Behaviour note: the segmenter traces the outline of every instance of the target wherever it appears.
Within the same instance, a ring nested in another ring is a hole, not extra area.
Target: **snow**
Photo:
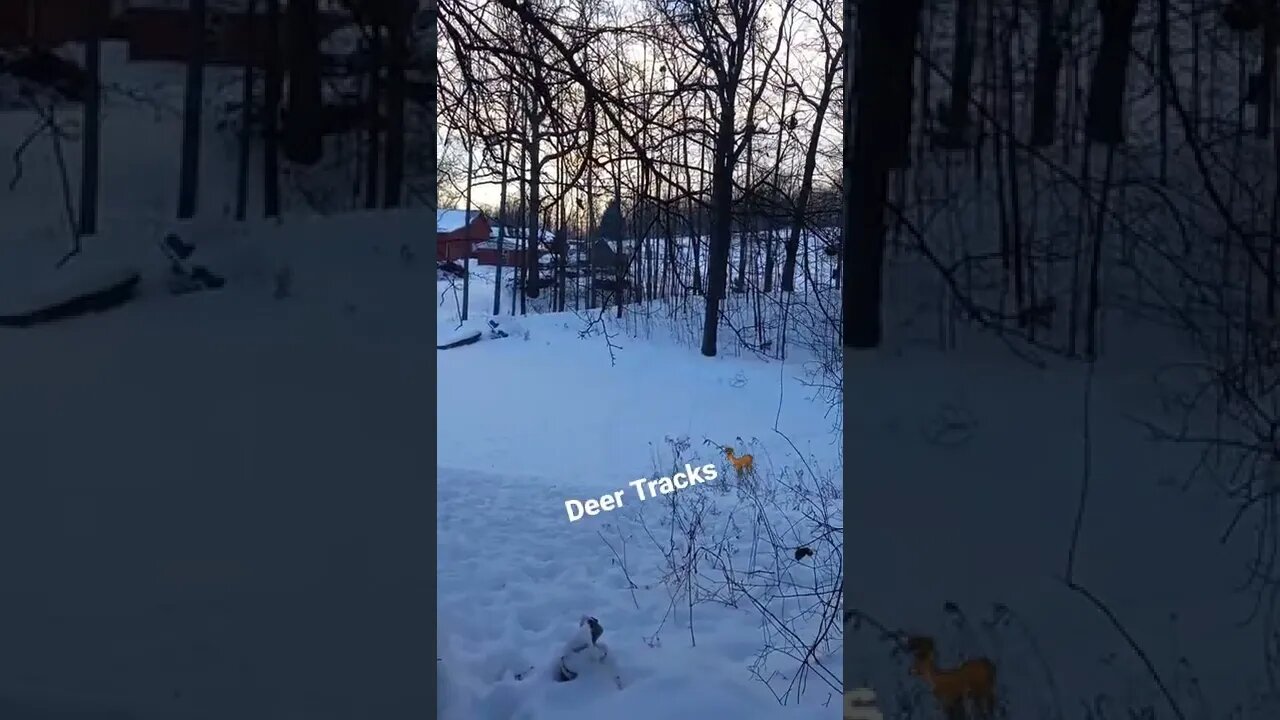
[[[1161,718],[1173,715],[1139,656],[1100,608],[1065,583],[1067,556],[1087,462],[1090,485],[1075,558],[1074,579],[1106,606],[1149,659],[1182,707],[1200,717],[1270,718],[1277,708],[1256,659],[1262,647],[1258,625],[1245,623],[1257,598],[1240,590],[1256,540],[1243,531],[1227,542],[1221,538],[1236,505],[1210,487],[1187,483],[1192,469],[1205,460],[1196,447],[1154,441],[1144,422],[1175,426],[1178,420],[1158,378],[1162,369],[1191,358],[1174,334],[1118,312],[1108,320],[1107,346],[1090,382],[1085,365],[1041,356],[1042,368],[1026,363],[995,338],[973,330],[964,331],[957,351],[940,350],[934,337],[937,318],[901,299],[935,296],[938,281],[903,257],[890,262],[891,296],[889,343],[880,352],[845,355],[849,404],[846,452],[860,468],[846,501],[851,516],[847,561],[856,587],[850,609],[861,615],[860,628],[850,628],[846,659],[852,682],[876,688],[887,717],[917,717],[932,710],[932,697],[883,633],[884,629],[936,637],[943,667],[963,657],[986,656],[998,665],[1000,701],[1009,717],[1048,718],[1111,717],[1130,712]],[[1087,388],[1089,446],[1085,445]]]
[[[469,222],[480,214],[478,210],[465,210],[440,208],[436,210],[437,215],[436,228],[439,233],[453,232],[467,226]]]
[[[234,127],[218,129],[219,72],[212,68],[198,219],[175,224],[182,68],[157,64],[124,68],[120,44],[109,44],[104,60],[112,90],[104,105],[100,231],[64,269],[53,269],[70,247],[52,141],[43,135],[29,147],[20,183],[0,199],[7,235],[0,247],[1,294],[24,298],[47,281],[74,286],[80,270],[136,267],[143,278],[138,300],[89,319],[0,335],[0,475],[16,479],[0,488],[0,716],[22,720],[55,714],[152,718],[429,718],[427,623],[441,623],[441,695],[456,718],[683,716],[710,708],[759,719],[830,717],[839,701],[813,669],[797,701],[797,663],[761,650],[792,646],[740,593],[738,605],[672,603],[673,571],[644,531],[672,516],[662,500],[568,525],[563,499],[608,493],[670,461],[667,436],[687,435],[691,461],[719,462],[703,436],[753,452],[765,477],[809,463],[826,479],[838,474],[839,442],[825,402],[808,403],[801,364],[766,363],[736,352],[710,362],[680,342],[617,337],[617,368],[604,337],[579,338],[585,317],[547,314],[501,322],[511,336],[438,353],[441,383],[423,373],[433,342],[429,306],[446,302],[424,240],[422,210],[305,217],[298,175],[286,176],[283,221],[234,223]],[[817,633],[820,617],[779,593],[788,581],[838,589],[833,547],[801,565],[789,560],[806,527],[779,510],[771,515],[777,541],[744,541],[725,556],[777,579],[754,593],[807,638]],[[625,688],[587,672],[571,683],[502,679],[499,672],[548,667],[586,612],[599,617]],[[728,544],[735,525],[765,530],[733,486],[686,491],[677,519],[685,523],[706,496],[707,541]],[[198,247],[192,259],[229,279],[220,291],[172,297],[162,290],[168,263],[156,244],[170,230]],[[61,111],[68,178],[80,174],[75,109]],[[437,492],[440,576],[425,575],[432,520],[421,515]],[[839,678],[841,648],[837,631],[810,662]],[[35,125],[30,115],[0,115],[4,136],[19,142]],[[440,467],[421,436],[438,393]],[[606,520],[636,588],[620,586],[621,566],[598,534]],[[494,287],[473,267],[476,322]],[[493,417],[497,404],[535,408],[531,415]],[[779,387],[786,387],[780,424],[788,439],[773,432]],[[709,561],[698,570],[707,588],[720,572]],[[436,584],[440,616],[428,617]],[[261,216],[255,189],[248,215]]]
[[[495,242],[501,236],[505,241],[512,242],[527,239],[530,233],[529,228],[517,226],[505,225],[505,226],[495,223],[491,226],[490,233],[491,241]],[[552,244],[555,240],[555,235],[554,231],[544,230],[539,231],[538,235],[541,242]]]
[[[0,699],[4,716],[25,719],[72,711],[135,718],[411,717],[429,702],[423,647],[433,578],[417,571],[430,528],[417,511],[431,502],[422,479],[430,456],[419,435],[430,411],[431,379],[422,374],[422,360],[431,349],[427,323],[411,323],[396,307],[428,306],[431,263],[405,265],[396,251],[395,222],[380,215],[261,225],[220,245],[211,238],[197,251],[232,278],[223,290],[174,298],[157,294],[86,321],[0,334],[0,430],[4,483],[0,490]],[[272,301],[271,282],[277,256],[290,259],[296,280],[292,297]]]
[[[580,486],[571,476],[553,484],[531,476],[508,476],[442,469],[438,479],[439,609],[441,720],[508,718],[600,718],[684,717],[714,709],[744,718],[828,718],[832,711],[821,707],[785,712],[762,685],[746,676],[759,639],[739,610],[698,608],[693,623],[698,645],[691,648],[687,628],[660,631],[670,600],[660,592],[637,590],[640,608],[633,606],[626,573],[610,559],[596,533],[627,532],[613,521],[568,525],[562,504],[566,491]],[[512,675],[554,662],[565,638],[574,632],[579,611],[599,617],[612,654],[617,656],[624,689],[618,690],[606,674],[586,675],[571,683],[556,683],[540,676],[517,682]],[[661,637],[661,646],[649,647],[645,638]]]
[[[433,529],[420,510],[430,506],[430,449],[420,436],[430,419],[434,380],[422,372],[434,342],[427,317],[435,268],[422,209],[304,219],[291,176],[283,179],[284,221],[233,223],[235,178],[234,130],[219,131],[215,87],[224,75],[211,67],[198,219],[175,223],[183,67],[158,63],[126,65],[123,43],[105,43],[99,232],[61,269],[54,268],[71,247],[53,145],[47,133],[35,139],[24,154],[21,177],[0,195],[5,234],[0,246],[0,295],[6,308],[51,298],[131,268],[143,275],[138,298],[122,307],[83,319],[0,333],[0,717],[10,720],[74,717],[143,720],[422,717],[432,698],[427,682],[433,578],[422,555]],[[191,260],[229,278],[223,289],[171,298],[164,289],[169,263],[157,244],[170,229],[198,247]],[[14,179],[13,150],[38,124],[30,112],[0,112],[0,178]],[[77,107],[59,111],[73,209],[80,170]],[[257,189],[250,191],[249,217],[262,216]],[[287,298],[274,299],[282,277],[289,277]]]
[[[0,315],[20,315],[115,286],[141,274],[132,266],[112,267],[115,263],[93,265],[84,263],[70,262],[65,270],[54,273],[29,275],[31,282],[21,291],[9,286],[9,297],[0,298]]]
[[[707,545],[721,540],[731,566],[782,577],[781,585],[826,584],[838,604],[839,579],[822,574],[833,565],[791,559],[794,548],[811,540],[806,525],[769,501],[766,521],[728,477],[640,502],[628,482],[667,475],[685,462],[729,468],[714,442],[754,453],[760,477],[775,478],[803,462],[838,478],[839,439],[823,405],[801,383],[801,366],[742,358],[703,359],[693,348],[656,338],[582,334],[589,314],[539,313],[519,317],[520,333],[438,353],[438,476],[440,720],[688,717],[713,711],[747,719],[832,718],[840,695],[815,675],[825,671],[838,687],[842,664],[838,634],[820,647],[801,698],[793,686],[783,705],[778,699],[797,678],[796,664],[767,651],[777,632],[743,596],[733,605],[700,601],[692,609],[672,578],[661,537],[701,517]],[[606,671],[558,684],[544,675],[584,614],[599,618],[624,687],[619,691]],[[471,265],[471,319],[458,321],[458,279],[437,282],[439,339],[483,324],[493,293],[492,269]],[[756,588],[764,605],[810,633],[817,618],[778,591]],[[624,489],[623,507],[569,523],[565,500],[596,498]],[[764,542],[767,527],[776,532],[775,543]],[[835,559],[815,545],[825,562]],[[517,325],[500,316],[504,329]]]
[[[443,348],[474,338],[482,336],[484,329],[477,327],[463,327],[454,332],[442,334],[437,334],[437,348]]]

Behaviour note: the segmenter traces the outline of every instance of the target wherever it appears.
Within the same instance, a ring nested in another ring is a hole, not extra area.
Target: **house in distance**
[[[437,213],[437,262],[461,262],[468,257],[476,264],[483,266],[500,266],[509,267],[523,265],[527,260],[527,232],[524,228],[501,225],[487,217],[483,211],[476,209],[467,210],[451,208],[438,208]],[[548,257],[547,249],[554,241],[554,233],[544,230],[538,252],[541,263]]]
[[[474,209],[470,210],[439,208],[437,212],[437,262],[459,262],[468,257],[474,257],[475,246],[490,239],[490,221],[482,211]]]
[[[527,238],[529,234],[526,228],[510,225],[502,225],[496,222],[491,225],[490,237],[475,246],[473,256],[478,264],[488,266],[501,265],[507,267],[527,264],[528,243]],[[554,240],[554,233],[542,230],[538,251],[539,263],[543,263]]]

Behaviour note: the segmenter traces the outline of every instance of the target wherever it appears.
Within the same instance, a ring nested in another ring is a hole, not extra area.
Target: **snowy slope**
[[[746,357],[703,358],[692,348],[662,337],[661,326],[647,339],[628,335],[622,325],[584,333],[598,312],[498,316],[511,336],[438,352],[438,506],[442,720],[689,717],[715,711],[745,718],[831,718],[837,713],[842,663],[838,629],[819,645],[806,670],[778,650],[792,642],[768,617],[781,618],[804,637],[818,636],[823,606],[835,618],[840,596],[838,552],[814,542],[821,561],[795,562],[794,548],[813,541],[811,524],[787,514],[779,498],[742,494],[731,479],[675,492],[675,507],[660,498],[639,502],[628,482],[667,474],[684,462],[730,467],[716,445],[754,454],[762,483],[771,484],[805,466],[838,485],[840,438],[828,408],[805,383],[802,363],[769,363]],[[560,647],[583,613],[599,617],[625,686],[618,690],[606,674],[563,684],[515,676],[555,664]],[[460,325],[456,280],[437,283],[438,337],[451,338],[467,327],[485,327],[493,291],[492,274],[483,267],[472,271],[472,319]],[[751,591],[737,593],[718,576],[728,572],[709,556],[697,568],[693,603],[678,558],[690,547],[716,550]],[[565,500],[593,498],[625,489],[623,508],[569,523]],[[808,583],[827,599],[787,597]],[[830,497],[825,505],[839,526],[840,500]],[[777,585],[756,582],[760,576],[777,577]],[[762,600],[766,615],[746,595]],[[713,587],[726,595],[703,597]]]
[[[231,277],[223,291],[172,298],[155,292],[115,312],[0,336],[0,578],[0,715],[7,718],[88,717],[170,718],[411,717],[428,703],[427,603],[434,579],[418,571],[428,528],[417,509],[430,501],[422,469],[430,464],[420,430],[429,420],[432,379],[421,372],[432,338],[411,308],[430,304],[426,281],[435,270],[402,263],[394,236],[378,242],[378,220],[351,218],[329,225],[321,221],[254,228],[245,238],[287,249],[295,277],[291,297],[273,300],[271,256],[209,250],[213,265]]]
[[[913,316],[913,323],[896,325],[883,351],[846,356],[849,405],[846,453],[864,481],[854,483],[846,504],[852,516],[848,541],[854,611],[867,615],[862,627],[849,633],[847,656],[851,677],[877,688],[888,718],[927,717],[934,706],[926,688],[882,634],[883,629],[935,636],[945,667],[963,657],[986,656],[998,665],[1000,701],[1011,718],[1175,717],[1142,659],[1106,615],[1064,582],[1073,522],[1086,469],[1090,485],[1075,560],[1075,580],[1107,606],[1185,711],[1204,718],[1269,718],[1277,707],[1259,663],[1265,625],[1247,622],[1257,597],[1241,590],[1256,539],[1248,527],[1221,541],[1235,506],[1211,488],[1187,482],[1200,457],[1198,447],[1154,441],[1143,422],[1177,425],[1178,418],[1155,382],[1159,368],[1187,359],[1186,351],[1170,334],[1118,313],[1109,321],[1107,353],[1098,364],[1089,397],[1086,447],[1086,371],[1083,365],[1041,357],[1047,366],[1037,369],[989,335],[966,329],[956,352],[936,350],[935,319],[915,308],[896,306],[893,317]],[[898,288],[921,278],[893,267]]]
[[[747,672],[765,642],[751,609],[698,605],[692,623],[680,603],[672,604],[646,560],[653,550],[634,534],[637,522],[629,512],[568,525],[563,506],[563,497],[599,494],[575,484],[575,478],[515,477],[442,469],[438,477],[439,623],[442,720],[617,718],[683,717],[723,711],[744,719],[831,718],[836,703],[825,689],[814,693],[833,704],[811,703],[810,708],[782,708],[763,683],[752,680]],[[597,616],[606,629],[602,639],[616,658],[623,687],[620,691],[605,672],[587,675],[571,683],[555,683],[538,674],[553,665],[582,613]],[[627,568],[610,552],[606,540],[628,555]],[[823,658],[839,676],[838,646],[836,657]],[[535,677],[518,681],[513,676],[528,671]],[[646,506],[651,521],[660,511]]]

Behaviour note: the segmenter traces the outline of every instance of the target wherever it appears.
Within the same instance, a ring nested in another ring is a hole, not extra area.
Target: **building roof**
[[[529,233],[527,228],[523,227],[495,223],[491,225],[490,234],[491,238],[496,240],[500,233],[506,240],[514,240],[526,238]],[[539,231],[540,242],[547,243],[552,243],[555,239],[555,232],[544,228]]]
[[[468,210],[445,208],[437,208],[437,233],[444,233],[453,232],[469,225],[483,214],[478,210]]]

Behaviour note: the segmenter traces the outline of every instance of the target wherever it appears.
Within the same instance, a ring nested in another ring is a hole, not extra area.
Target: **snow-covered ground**
[[[844,452],[858,472],[845,503],[851,516],[848,543],[852,609],[866,616],[849,634],[846,657],[851,681],[876,687],[887,717],[930,718],[934,703],[921,679],[908,676],[908,662],[883,635],[884,629],[936,637],[943,667],[963,657],[987,656],[997,664],[1000,700],[1009,718],[1175,717],[1138,652],[1142,652],[1188,717],[1274,718],[1277,706],[1262,669],[1264,618],[1249,619],[1258,597],[1242,590],[1257,539],[1247,526],[1221,542],[1236,505],[1210,486],[1187,483],[1201,448],[1154,441],[1143,422],[1175,427],[1179,418],[1157,384],[1158,370],[1190,357],[1170,333],[1116,313],[1108,321],[1106,356],[1098,363],[1088,395],[1085,365],[1042,357],[1045,368],[1032,367],[991,335],[966,330],[956,352],[936,350],[935,321],[902,304],[890,312],[895,321],[887,347],[874,353],[846,355],[847,429]],[[1098,606],[1064,582],[1073,524],[1085,473],[1090,484],[1075,557],[1074,580],[1105,605],[1139,648],[1137,652]],[[893,267],[896,286],[930,298],[915,274]]]
[[[839,597],[838,557],[817,539],[813,524],[790,517],[773,499],[754,500],[726,478],[641,502],[629,482],[671,474],[673,466],[715,464],[723,477],[730,467],[714,443],[755,455],[758,475],[772,483],[808,466],[814,474],[799,482],[839,484],[839,434],[827,407],[804,382],[804,364],[699,356],[694,347],[628,336],[615,327],[609,340],[598,331],[582,336],[596,312],[499,317],[512,336],[438,352],[438,517],[442,720],[682,717],[714,712],[747,718],[837,717],[842,663],[838,629],[818,647],[807,674],[776,650],[792,643],[749,599],[748,593],[802,634],[820,627],[823,608],[833,620]],[[583,614],[598,617],[624,687],[618,689],[607,671],[564,684],[545,678]],[[570,523],[564,501],[599,497],[623,489],[623,508]],[[470,326],[483,327],[493,292],[491,269],[473,269]],[[459,325],[454,283],[439,281],[439,336],[453,338]],[[692,605],[681,551],[691,546],[724,553],[700,558]],[[737,596],[702,597],[715,574],[734,574],[735,582],[720,589]],[[828,590],[829,609],[800,589]],[[794,549],[810,543],[817,556],[795,561]],[[838,513],[839,497],[812,501]],[[756,582],[753,573],[776,577],[775,587]]]
[[[234,195],[235,147],[218,127],[218,72],[211,70],[198,221],[176,227],[182,67],[125,64],[119,44],[104,48],[100,230],[62,270],[52,270],[71,246],[54,143],[47,132],[29,143],[18,168],[14,152],[40,121],[28,110],[0,111],[0,218],[0,310],[21,310],[131,268],[143,275],[138,300],[107,313],[28,329],[0,329],[0,719],[70,718],[132,720],[429,717],[432,577],[421,553],[431,540],[430,450],[422,434],[431,421],[434,378],[428,374],[432,263],[407,259],[400,246],[418,250],[427,221],[408,212],[237,226],[226,218]],[[165,293],[167,263],[157,244],[171,226],[199,247],[194,259],[229,278],[223,290],[174,298]],[[73,215],[79,196],[79,109],[59,110]]]
[[[0,695],[0,717],[18,720],[41,718],[286,718],[413,717],[429,704],[428,607],[433,580],[420,553],[429,539],[429,453],[421,432],[430,421],[433,380],[422,369],[432,347],[428,323],[411,320],[429,307],[432,264],[405,264],[398,251],[399,240],[413,241],[394,220],[381,215],[253,227],[243,236],[211,237],[197,254],[231,279],[223,290],[174,298],[156,290],[166,266],[158,250],[144,243],[133,254],[152,280],[135,303],[94,317],[0,333]],[[279,260],[291,263],[291,294],[274,299]],[[67,267],[104,265],[101,243]],[[23,244],[8,244],[4,265],[19,265]],[[48,268],[39,255],[24,267]]]
[[[813,508],[782,508],[788,496],[746,493],[725,480],[684,491],[674,506],[661,499],[568,524],[563,500],[599,496],[687,455],[688,462],[727,464],[706,439],[755,454],[758,475],[816,489],[839,475],[839,440],[829,406],[798,380],[804,365],[733,358],[706,360],[684,344],[624,339],[579,338],[582,317],[546,315],[524,321],[529,334],[440,353],[440,383],[427,375],[434,267],[419,241],[427,221],[409,211],[303,219],[296,201],[282,223],[233,223],[236,145],[219,107],[239,94],[221,91],[222,73],[210,71],[198,220],[175,224],[182,68],[124,64],[120,46],[105,47],[100,230],[62,270],[52,271],[71,246],[57,155],[65,161],[72,216],[79,196],[78,108],[60,109],[61,144],[42,134],[27,147],[15,187],[0,192],[7,237],[0,245],[0,307],[24,309],[128,269],[142,274],[139,299],[100,315],[0,334],[0,603],[0,718],[430,718],[428,623],[440,621],[442,695],[457,718],[687,715],[712,709],[750,718],[835,717],[841,648],[837,627],[838,538],[817,535],[812,517],[839,526],[839,497],[827,496]],[[623,683],[513,681],[502,674],[544,669],[585,612],[599,617]],[[165,292],[166,263],[156,243],[171,228],[198,246],[196,259],[229,279],[220,291],[173,297]],[[18,176],[12,151],[40,122],[31,112],[0,113],[0,135],[13,140],[0,154],[0,178]],[[433,524],[420,513],[437,491],[440,576],[428,577],[422,551]],[[701,525],[686,536],[718,559],[666,557],[679,543],[658,538],[695,520]],[[442,463],[433,477],[422,433],[436,411]],[[819,635],[803,674],[783,653]],[[429,618],[430,588],[438,579],[441,615]],[[249,216],[260,215],[257,186],[250,190]],[[724,560],[743,570],[726,585]],[[788,598],[782,590],[807,584],[813,591]],[[756,502],[775,509],[762,523]],[[805,543],[815,555],[791,557]]]
[[[234,147],[210,118],[199,221],[181,229],[213,268],[233,277],[225,291],[170,299],[162,292],[163,260],[155,246],[175,208],[181,69],[121,68],[108,49],[107,73],[133,96],[109,92],[103,127],[102,231],[51,285],[137,266],[145,277],[137,303],[90,319],[0,334],[0,718],[403,717],[426,703],[428,577],[413,574],[432,524],[417,510],[436,492],[440,639],[437,668],[445,719],[686,717],[705,709],[748,718],[834,718],[838,703],[822,672],[875,687],[892,718],[932,717],[928,693],[872,625],[936,635],[945,665],[961,655],[986,654],[997,663],[1008,718],[1172,717],[1146,666],[1109,619],[1062,582],[1085,457],[1085,369],[1065,361],[1034,369],[992,339],[964,330],[956,352],[934,350],[938,284],[891,273],[892,312],[914,322],[895,325],[884,351],[850,358],[844,450],[833,411],[813,386],[804,358],[768,363],[733,349],[709,360],[659,319],[634,338],[631,324],[581,336],[595,313],[527,315],[511,337],[437,352],[425,313],[437,305],[438,339],[457,330],[452,286],[436,282],[428,249],[405,256],[425,218],[384,213],[240,228],[225,221],[234,193]],[[1275,718],[1263,694],[1261,624],[1243,624],[1255,597],[1239,592],[1255,538],[1218,541],[1234,507],[1204,486],[1181,487],[1195,459],[1190,448],[1152,442],[1136,420],[1166,417],[1152,379],[1157,366],[1183,357],[1176,341],[1111,314],[1090,398],[1089,494],[1076,561],[1076,579],[1105,603],[1190,717]],[[619,510],[569,523],[563,501],[601,496],[677,462],[727,464],[707,440],[754,454],[762,476],[817,489],[853,462],[852,495],[824,504],[853,512],[849,560],[852,608],[868,616],[841,661],[841,633],[819,648],[795,706],[796,667],[772,614],[813,637],[832,559],[812,530],[768,497],[770,524],[761,523],[751,493],[711,483]],[[69,245],[53,146],[46,135],[30,146],[15,190],[0,189],[0,308],[25,307]],[[598,616],[624,686],[601,674],[557,684],[544,678],[583,613]],[[697,590],[737,590],[738,596],[688,598],[680,531],[700,519],[695,546],[721,551],[699,559]],[[13,179],[12,149],[38,121],[26,113],[1,113],[0,179]],[[422,430],[436,412],[439,461],[433,488]],[[479,321],[492,303],[492,288],[479,271],[470,309]],[[80,168],[71,109],[64,152],[73,187]],[[724,581],[727,563],[773,579]],[[798,602],[778,592],[803,580],[807,589]],[[439,379],[423,376],[428,353],[437,353]],[[809,541],[819,555],[797,560],[791,551]]]

